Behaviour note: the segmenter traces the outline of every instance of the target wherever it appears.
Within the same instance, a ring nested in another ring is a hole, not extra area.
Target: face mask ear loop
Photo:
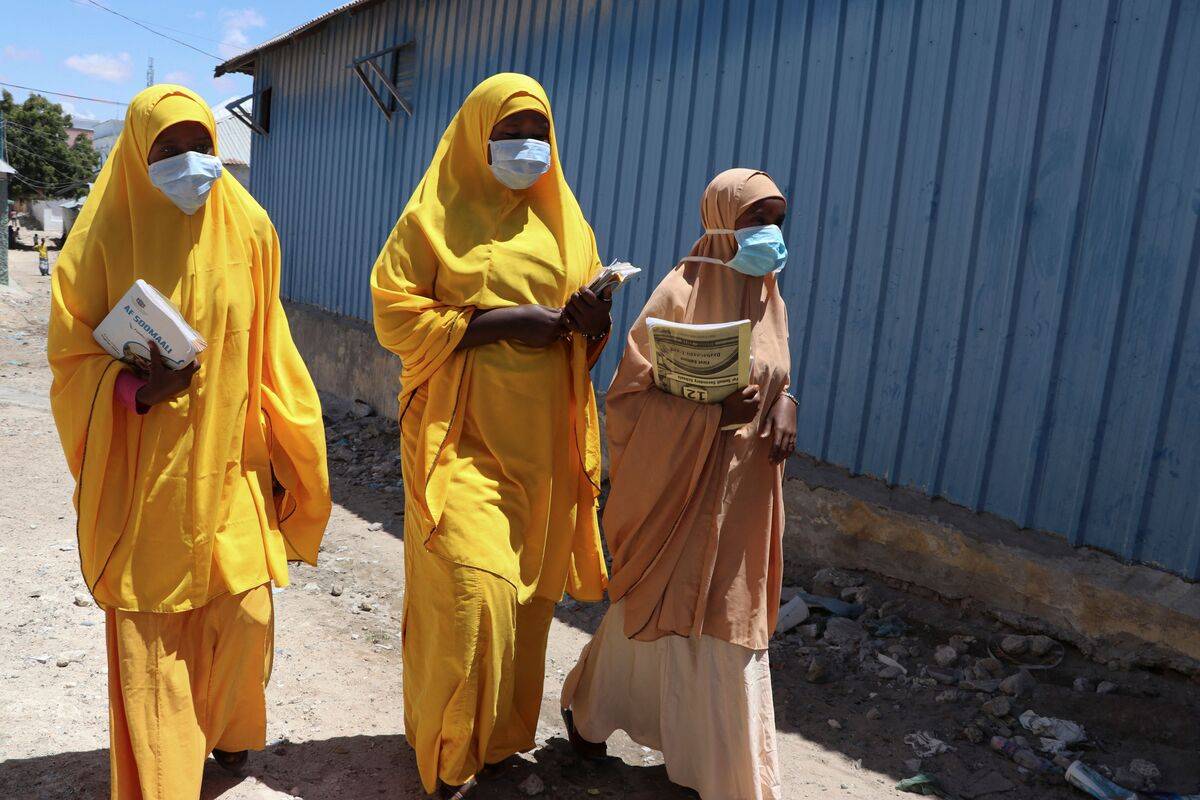
[[[714,258],[699,256],[688,256],[681,260],[686,261],[690,261],[715,264],[723,266],[729,266],[726,262]],[[735,235],[734,229],[716,228],[707,228],[703,231],[705,236],[729,235]]]

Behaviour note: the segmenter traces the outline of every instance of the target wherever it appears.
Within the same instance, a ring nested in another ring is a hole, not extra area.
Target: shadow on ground
[[[933,664],[933,653],[954,634],[976,637],[956,666],[966,669],[988,656],[987,640],[1009,630],[979,608],[871,580],[874,598],[868,605],[879,613],[885,603],[909,624],[901,638],[864,640],[841,648],[811,637],[780,637],[772,642],[771,655],[777,725],[781,734],[801,737],[829,756],[894,782],[922,771],[936,775],[951,792],[967,798],[983,785],[1008,781],[1013,788],[996,794],[1008,800],[1068,800],[1079,796],[1073,788],[1035,783],[1008,759],[988,749],[991,735],[1012,736],[1024,733],[1016,718],[1026,709],[1079,722],[1086,727],[1094,744],[1084,753],[1087,762],[1117,770],[1136,758],[1150,760],[1163,769],[1163,785],[1188,792],[1200,785],[1200,763],[1194,755],[1200,745],[1200,729],[1193,724],[1200,707],[1200,695],[1179,676],[1110,669],[1089,661],[1073,650],[1057,669],[1038,673],[1036,687],[1012,702],[1012,712],[998,719],[982,710],[990,696],[916,680]],[[398,447],[394,423],[360,421],[344,425],[330,439],[331,451],[340,445],[352,447],[359,460],[331,464],[335,499],[341,505],[399,538],[403,537],[403,493],[396,491],[400,464],[389,460]],[[607,604],[583,604],[568,600],[555,609],[558,621],[590,634],[596,630]],[[925,730],[954,749],[913,764],[918,755],[903,739]],[[897,656],[909,673],[899,680],[880,679],[876,654],[902,643],[906,651]],[[1080,676],[1096,684],[1110,679],[1122,688],[1116,693],[1103,695],[1074,691],[1072,684]],[[810,586],[815,566],[788,563],[786,585]],[[814,655],[832,662],[828,681],[810,682],[806,674]]]
[[[382,530],[400,540],[404,539],[404,494],[387,493],[378,489],[356,485],[335,466],[330,469],[331,491],[334,503],[352,512],[368,522],[380,525]]]
[[[12,759],[0,763],[0,797],[28,800],[94,800],[108,796],[109,768],[107,748],[97,750],[69,752],[26,759]]]
[[[418,780],[412,753],[402,735],[343,737],[298,743],[283,743],[253,755],[244,778],[227,775],[209,760],[200,800],[217,800],[224,797],[251,800],[268,794],[261,787],[308,800],[342,800],[368,798],[391,800],[426,798]],[[474,796],[483,799],[508,800],[528,796],[518,787],[534,773],[545,783],[544,797],[565,798],[618,797],[627,800],[672,800],[696,797],[693,792],[671,785],[662,767],[632,767],[615,758],[595,765],[577,761],[564,739],[554,738],[534,753],[535,764],[513,758],[505,772],[481,785]],[[0,797],[33,800],[94,800],[108,795],[108,750],[98,749],[10,761],[0,764]]]

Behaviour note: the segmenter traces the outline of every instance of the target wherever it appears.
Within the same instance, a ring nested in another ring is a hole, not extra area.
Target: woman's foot
[[[227,771],[235,775],[242,776],[248,760],[248,750],[234,751],[226,751],[214,749],[212,754],[217,764]]]
[[[472,778],[460,786],[453,786],[443,783],[439,783],[438,796],[444,800],[463,800],[471,795],[477,784],[476,778]]]
[[[573,719],[573,713],[570,708],[562,709],[562,717],[568,733],[568,738],[571,745],[576,754],[585,759],[592,760],[599,760],[607,757],[607,747],[605,742],[596,743],[584,739],[575,726]]]

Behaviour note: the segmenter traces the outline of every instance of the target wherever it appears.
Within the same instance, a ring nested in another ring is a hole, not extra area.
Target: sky
[[[196,49],[171,41],[97,7],[92,0],[0,0],[0,82],[124,103],[145,86],[148,58],[154,58],[155,81],[179,83],[194,89],[213,105],[251,92],[251,79],[244,75],[213,77],[216,64],[340,5],[345,0],[251,0],[224,2],[157,0],[97,0],[93,1],[145,24]],[[99,120],[124,117],[122,106],[45,94],[74,116]],[[20,102],[31,92],[2,85]]]

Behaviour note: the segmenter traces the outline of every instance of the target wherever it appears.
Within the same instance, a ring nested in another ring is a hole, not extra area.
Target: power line
[[[60,185],[45,185],[32,181],[19,173],[17,172],[15,180],[27,185],[29,188],[48,193],[59,193],[74,189],[85,188],[88,184],[83,182],[76,182]]]
[[[36,130],[30,126],[10,120],[5,120],[3,124],[5,143],[7,147],[12,148],[26,158],[44,161],[73,172],[79,165],[72,164],[50,155],[35,152],[32,148],[27,148],[7,136],[7,130],[9,126],[22,131],[27,135],[58,141],[52,134]],[[35,179],[21,175],[24,180],[35,183]],[[76,182],[54,184],[63,186],[72,185]]]
[[[225,40],[204,36],[190,31],[184,30],[138,18],[128,17],[131,21],[136,21],[144,25],[163,30],[179,34],[186,38],[210,42],[222,45],[226,44]],[[92,5],[88,0],[70,0],[75,4],[81,6]]]
[[[29,177],[23,173],[17,171],[16,174],[23,180],[31,184],[49,188],[65,187],[77,185],[85,185],[90,181],[66,178],[54,180],[42,180]]]
[[[29,186],[47,191],[60,191],[71,188],[87,186],[89,182],[83,181],[68,181],[60,183],[54,183],[39,181],[29,178],[21,173],[16,172],[17,179],[29,185]]]
[[[205,41],[222,45],[229,45],[229,41],[201,35],[193,32],[142,19],[130,17],[122,14],[117,14],[130,21],[145,27],[159,29],[176,33],[186,38]],[[271,36],[262,37],[261,41],[274,41],[292,28],[286,28]],[[78,6],[99,5],[91,0],[70,0]],[[223,61],[228,60],[200,50],[207,56]],[[118,13],[106,8],[104,10]],[[159,32],[152,29],[153,34]]]
[[[108,7],[94,0],[85,0],[88,4],[102,10],[119,17],[139,27],[156,35],[188,48],[203,55],[214,59],[220,62],[225,60],[221,57],[196,47],[188,43],[155,29],[151,26]]]
[[[24,131],[35,136],[48,136],[53,137],[52,133],[39,130],[36,128],[10,119],[3,122],[5,124]]]
[[[3,121],[0,125],[7,126],[25,131],[33,135],[47,135],[30,126],[8,119]]]
[[[45,161],[70,170],[76,169],[78,165],[74,165],[63,161],[57,158],[37,153],[30,148],[26,148],[15,141],[9,140],[7,144],[23,154],[26,158]]]
[[[0,81],[0,86],[25,90],[39,94],[46,95],[51,95],[85,101],[101,103],[124,107],[128,104],[115,101],[47,90],[10,83]]]
[[[48,183],[33,180],[18,172],[15,175],[15,179],[34,189],[45,192],[63,192],[72,189],[87,187],[89,184],[85,181],[72,181],[60,183]]]

